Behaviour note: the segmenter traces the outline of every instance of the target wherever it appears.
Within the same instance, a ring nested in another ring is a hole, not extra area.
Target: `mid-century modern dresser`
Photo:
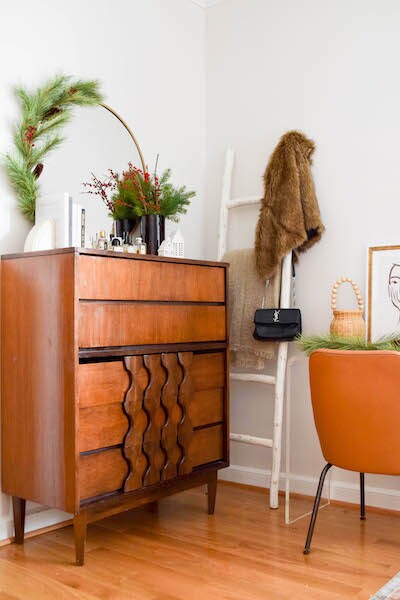
[[[25,501],[30,500],[74,514],[74,532],[77,564],[83,565],[87,523],[144,504],[200,484],[208,484],[208,510],[211,515],[214,509],[218,469],[228,465],[227,270],[227,264],[115,253],[71,248],[2,256],[2,490],[13,496],[15,541],[22,544],[24,537]]]

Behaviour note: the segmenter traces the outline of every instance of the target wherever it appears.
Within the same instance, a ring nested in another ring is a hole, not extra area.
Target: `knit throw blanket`
[[[230,335],[231,363],[233,367],[260,369],[265,368],[267,361],[274,358],[276,343],[272,342],[261,342],[253,339],[255,309],[262,307],[263,298],[265,298],[264,308],[279,307],[280,281],[280,268],[269,282],[267,287],[256,271],[254,249],[230,250],[224,255],[223,261],[230,263],[229,276],[229,305],[231,329]]]

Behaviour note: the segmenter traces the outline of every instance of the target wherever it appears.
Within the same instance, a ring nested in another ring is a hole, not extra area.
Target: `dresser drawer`
[[[129,376],[121,359],[108,362],[83,363],[78,366],[78,403],[80,408],[91,406],[99,406],[105,404],[121,403],[124,399],[125,393],[129,386]],[[207,352],[203,354],[194,354],[191,369],[194,391],[198,392],[225,387],[225,352]],[[141,385],[144,390],[148,383],[147,372],[143,371],[139,374],[143,379]]]
[[[191,373],[193,378],[195,391],[199,391],[215,388],[220,388],[225,386],[225,352],[216,352],[214,353],[204,353],[194,354],[191,369]]]
[[[189,407],[189,414],[193,427],[196,427],[213,424],[223,420],[224,416],[223,404],[224,402],[224,388],[217,388],[195,392],[192,397]]]
[[[116,448],[96,453],[84,455],[80,457],[79,472],[79,478],[80,498],[81,500],[117,491],[121,489],[128,474],[128,465],[123,457],[121,448]]]
[[[122,258],[112,257],[79,256],[78,297],[82,299],[109,300],[187,301],[192,302],[225,302],[225,269],[218,266],[209,266],[145,260],[139,257]]]
[[[120,448],[112,449],[80,456],[80,463],[79,477],[80,485],[80,499],[82,500],[121,490],[128,474],[128,467]],[[193,467],[223,459],[223,429],[221,425],[198,430],[193,432],[193,437],[189,447],[189,457]]]
[[[122,444],[125,435],[129,427],[129,421],[123,410],[121,402],[85,408],[79,410],[78,446],[79,452],[83,452],[107,447],[119,444]]]
[[[129,378],[121,360],[110,362],[86,363],[79,365],[78,372],[79,423],[78,428],[78,447],[80,452],[90,451],[123,443],[123,439],[129,427],[129,422],[122,405],[129,385]],[[225,357],[223,352],[194,355],[190,372],[193,389],[188,411],[193,428],[219,422],[224,419],[224,403]],[[142,378],[140,385],[142,390],[146,389],[149,383],[147,371],[143,368],[134,378]]]
[[[216,341],[224,341],[226,337],[226,325],[225,306],[216,305],[175,304],[171,305],[165,304],[113,302],[89,302],[81,301],[79,307],[79,347],[83,348],[100,347],[182,343]]]
[[[93,363],[82,363],[78,365],[78,403],[80,408],[116,403],[122,403],[129,385],[129,377],[122,360],[104,361]],[[192,363],[190,370],[193,384],[193,391],[198,392],[225,387],[225,352],[212,352],[207,353],[193,354]],[[136,376],[143,378],[140,382],[142,389],[146,389],[148,382],[147,371],[143,370]]]
[[[214,426],[198,430],[193,432],[193,437],[189,447],[189,456],[192,463],[193,467],[199,466],[204,464],[223,459],[223,428],[221,424]]]
[[[78,369],[78,387],[77,394],[79,407],[82,408],[122,402],[126,391],[129,385],[129,376],[124,367],[123,361],[119,360],[117,361],[79,364]]]
[[[79,411],[78,447],[79,453],[122,444],[129,427],[129,421],[123,410],[121,402],[106,405],[84,408]],[[219,389],[195,392],[189,405],[189,414],[191,422],[194,428],[219,422],[224,418],[223,409],[224,389]]]

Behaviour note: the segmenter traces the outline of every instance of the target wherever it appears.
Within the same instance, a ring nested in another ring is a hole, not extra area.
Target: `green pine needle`
[[[316,335],[304,334],[297,338],[296,342],[300,349],[308,355],[319,349],[348,350],[360,350],[364,351],[373,350],[381,350],[400,351],[400,340],[393,335],[380,338],[373,342],[368,341],[361,337],[349,338],[332,334],[326,335]]]
[[[18,85],[15,89],[16,96],[20,99],[22,116],[13,131],[14,152],[3,157],[4,165],[12,185],[16,192],[18,205],[23,215],[30,221],[34,221],[36,201],[39,195],[39,186],[34,171],[37,164],[42,162],[47,154],[61,144],[63,139],[60,134],[62,129],[70,119],[74,106],[94,106],[100,104],[103,100],[100,90],[100,84],[98,80],[88,81],[78,80],[74,81],[71,76],[63,75],[57,75],[31,94],[23,87]]]
[[[22,214],[30,221],[34,221],[35,215],[35,206],[36,200],[39,194],[39,187],[37,179],[24,162],[20,162],[12,156],[6,155],[4,160],[6,169],[11,183],[17,194],[17,204]]]
[[[192,198],[197,194],[193,191],[187,191],[185,186],[175,187],[170,183],[171,169],[166,169],[161,175],[158,183],[160,190],[157,204],[157,197],[155,176],[153,174],[147,181],[139,171],[134,174],[139,186],[124,186],[124,175],[120,179],[117,192],[112,198],[113,202],[113,219],[130,218],[139,218],[147,214],[158,214],[178,223],[181,214],[185,214]],[[140,193],[138,187],[139,187],[146,201],[147,205],[146,207],[140,199]]]

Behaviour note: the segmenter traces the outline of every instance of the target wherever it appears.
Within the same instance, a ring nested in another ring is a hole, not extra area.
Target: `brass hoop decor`
[[[125,128],[129,134],[133,141],[139,154],[140,159],[143,171],[144,173],[146,170],[144,159],[140,147],[136,138],[132,131],[123,118],[111,107],[104,103],[100,103],[98,104],[107,110],[116,117]]]

